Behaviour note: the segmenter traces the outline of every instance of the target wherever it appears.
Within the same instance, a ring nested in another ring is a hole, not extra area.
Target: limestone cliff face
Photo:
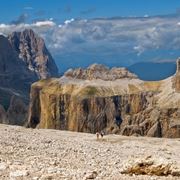
[[[20,59],[27,65],[28,69],[36,74],[39,79],[45,79],[50,77],[54,77],[58,76],[58,69],[51,55],[47,49],[45,45],[44,40],[41,38],[30,29],[27,29],[21,32],[13,32],[8,38],[13,48],[18,54]]]
[[[150,103],[146,97],[148,93],[144,93],[125,95],[121,96],[103,97],[97,97],[93,96],[85,97],[80,97],[72,96],[69,94],[63,94],[49,93],[41,87],[37,87],[33,85],[31,92],[31,101],[29,119],[29,123],[31,127],[47,128],[58,129],[63,129],[75,131],[86,132],[92,132],[94,133],[114,124],[114,120],[115,116],[121,117],[121,113],[128,114],[132,114],[140,112],[144,110]]]
[[[173,79],[173,87],[175,88],[176,92],[179,92],[180,94],[180,59],[178,59],[177,62],[177,68],[176,73]]]
[[[91,67],[85,70],[70,70],[62,77],[58,79],[53,79],[40,81],[32,85],[31,90],[31,100],[28,121],[30,127],[49,128],[94,133],[103,130],[109,133],[115,133],[125,135],[147,136],[156,137],[180,137],[180,108],[180,96],[176,91],[174,94],[173,81],[174,76],[165,80],[156,82],[145,82],[140,80],[134,75],[126,71],[127,76],[120,77],[123,72],[117,74],[117,69],[116,71],[97,65],[93,66],[93,71],[89,70]],[[168,98],[172,99],[173,101],[168,101]],[[99,78],[103,75],[103,78]]]
[[[34,128],[39,124],[40,120],[41,113],[40,98],[40,92],[42,89],[42,87],[40,86],[35,87],[31,88],[31,92],[30,96],[31,102],[29,106],[29,109],[33,109],[33,111],[29,111],[28,127],[29,126]]]

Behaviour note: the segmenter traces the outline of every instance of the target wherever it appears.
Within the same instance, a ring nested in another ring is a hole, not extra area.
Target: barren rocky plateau
[[[81,180],[85,179],[116,180],[122,179],[123,180],[130,180],[134,179],[139,180],[165,180],[163,179],[171,180],[180,179],[180,155],[179,151],[180,143],[180,139],[155,138],[141,137],[128,137],[112,134],[103,136],[103,138],[97,139],[95,134],[82,133],[47,129],[28,129],[23,127],[6,125],[0,124],[0,179],[7,180],[41,180],[62,179],[67,180],[76,179]]]

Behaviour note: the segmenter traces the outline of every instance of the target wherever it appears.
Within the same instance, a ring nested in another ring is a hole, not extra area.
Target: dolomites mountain
[[[22,32],[15,32],[7,37],[0,35],[0,105],[1,103],[0,110],[0,122],[5,123],[12,124],[16,124],[23,125],[26,119],[27,121],[27,106],[29,98],[29,93],[31,84],[39,79],[48,77],[53,76],[58,76],[57,68],[50,54],[46,48],[43,40],[39,37],[31,30],[25,30]]]
[[[123,68],[116,68],[110,69],[101,65],[93,65],[86,69],[68,70],[63,77],[46,80],[42,80],[33,84],[31,88],[31,100],[29,110],[28,123],[29,127],[49,128],[74,131],[95,133],[99,131],[103,130],[107,133],[115,133],[125,135],[147,136],[158,137],[172,137],[170,138],[180,137],[180,99],[179,86],[180,62],[178,59],[177,64],[177,71],[175,75],[166,79],[161,81],[149,82],[143,81],[137,78],[137,76],[129,72]]]
[[[33,72],[37,75],[38,79],[43,79],[54,76],[58,76],[58,69],[51,55],[47,49],[45,45],[45,41],[41,38],[30,29],[27,29],[21,32],[13,32],[8,38],[13,48],[18,54],[20,59],[25,63],[29,70]]]
[[[28,95],[28,90],[32,82],[36,81],[37,79],[35,75],[35,74],[28,70],[24,63],[18,58],[18,55],[14,50],[7,38],[1,35],[0,38],[0,95],[1,93],[0,103],[7,107],[12,96],[15,95],[21,97],[25,99]]]

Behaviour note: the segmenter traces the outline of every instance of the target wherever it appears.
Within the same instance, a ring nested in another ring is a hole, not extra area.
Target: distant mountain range
[[[158,62],[160,63],[152,62],[142,62],[136,63],[130,66],[124,66],[120,64],[117,62],[109,62],[103,63],[100,61],[96,62],[99,64],[103,64],[109,67],[125,67],[130,71],[137,75],[140,79],[148,81],[154,81],[161,80],[173,75],[175,73],[176,69],[176,63],[174,62]],[[68,68],[69,67],[75,68],[82,67],[80,68],[85,68],[89,65],[87,64],[93,64],[93,60],[92,59],[92,63],[90,62],[85,61],[83,64],[82,61],[74,61],[76,62],[75,64],[72,60],[72,64],[65,64],[62,62],[63,63],[59,63],[60,71],[60,75],[63,75],[64,73]]]
[[[176,69],[176,63],[174,62],[165,62],[161,63],[147,62],[142,62],[140,63],[134,64],[128,67],[129,70],[137,75],[140,79],[150,81],[161,80],[173,75],[175,73]]]

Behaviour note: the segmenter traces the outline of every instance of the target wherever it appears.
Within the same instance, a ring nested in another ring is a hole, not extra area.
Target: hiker
[[[98,132],[96,132],[97,141],[99,138],[100,133]]]
[[[105,133],[102,131],[100,133],[102,139]]]

